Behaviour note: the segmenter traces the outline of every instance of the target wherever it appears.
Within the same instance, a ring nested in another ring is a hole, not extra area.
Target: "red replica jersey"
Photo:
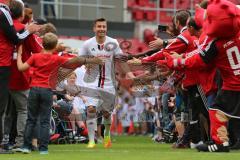
[[[22,30],[18,30],[19,32],[17,33],[14,27],[12,18],[10,14],[10,10],[8,6],[6,4],[2,3],[0,3],[0,66],[11,66],[11,62],[15,45],[27,38],[27,37],[30,33],[26,29],[25,31],[23,27]]]
[[[188,68],[193,68],[206,67],[208,63],[210,63],[216,66],[219,69],[223,82],[222,90],[240,91],[240,51],[239,53],[240,47],[240,40],[239,38],[240,34],[235,35],[237,36],[227,39],[222,39],[214,40],[210,41],[206,47],[202,51],[201,49],[200,54],[195,55],[192,57],[185,60],[185,67]]]
[[[38,54],[34,54],[28,59],[26,63],[27,63],[32,67],[34,68],[34,71],[32,76],[31,85],[29,86],[34,87],[50,88],[49,85],[49,78],[50,74],[53,70],[57,68],[61,65],[65,63],[68,59],[68,58],[56,55],[49,54],[45,53],[36,53]]]
[[[172,52],[176,52],[180,54],[182,54],[190,52],[196,49],[196,44],[197,38],[190,35],[190,34],[186,27],[184,27],[182,33],[176,37],[176,39],[165,48],[158,52],[154,54],[153,55],[142,59],[142,62],[155,62],[159,60],[164,59],[164,55],[162,53],[166,52],[170,53]],[[189,70],[185,71],[185,76],[182,82],[184,87],[186,87],[191,86],[196,84],[195,80],[195,76],[193,76],[193,71],[187,71]]]
[[[29,89],[30,85],[30,75],[29,70],[27,70],[23,72],[19,71],[17,67],[17,55],[16,50],[14,54],[13,53],[13,58],[11,64],[11,73],[10,77],[9,88],[12,90],[25,90]],[[41,52],[42,48],[42,46],[40,42],[38,42],[38,36],[34,35],[30,35],[24,40],[22,44],[23,48],[22,59],[23,62],[27,61],[27,60],[31,55],[33,51],[33,53],[37,53]],[[21,30],[25,28],[25,25],[20,22],[21,21],[15,20],[14,21],[14,26],[17,31]]]
[[[202,87],[205,94],[208,95],[208,94],[216,91],[217,89],[216,78],[215,80],[216,72],[216,67],[215,67],[210,64],[209,64],[207,68],[203,68],[192,70],[186,70],[185,73],[189,73],[189,78],[193,84],[200,84]],[[195,55],[195,54],[199,54],[199,51],[207,47],[208,43],[213,40],[213,39],[209,37],[204,33],[203,32],[199,39],[199,43],[197,46],[198,49],[195,50],[189,53],[186,53],[185,55],[186,59],[191,57]]]
[[[196,41],[196,37],[191,36],[189,32],[186,28],[184,28],[182,33],[176,37],[174,41],[167,46],[167,47],[156,53],[148,57],[143,58],[142,61],[143,63],[148,62],[155,62],[159,60],[164,59],[164,55],[162,53],[166,52],[170,53],[171,52],[176,52],[180,54],[192,51],[193,50],[197,47],[196,46],[194,42],[195,39]]]
[[[198,79],[199,83],[202,87],[205,94],[206,95],[208,96],[210,94],[217,91],[218,89],[218,87],[216,81],[216,74],[217,70],[215,66],[211,64],[208,64],[208,67],[203,69],[200,69],[198,73]],[[211,40],[213,40],[214,39],[209,37],[204,33],[206,32],[203,32],[200,37],[199,40],[199,44],[200,44],[198,48],[205,48]]]

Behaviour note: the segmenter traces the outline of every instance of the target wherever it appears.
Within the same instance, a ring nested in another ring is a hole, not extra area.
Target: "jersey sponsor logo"
[[[110,52],[108,51],[113,51],[117,48],[117,44],[113,42],[109,42],[105,44],[104,49],[104,50]]]
[[[111,56],[112,55],[102,54],[97,54],[97,57],[100,58],[110,58]]]

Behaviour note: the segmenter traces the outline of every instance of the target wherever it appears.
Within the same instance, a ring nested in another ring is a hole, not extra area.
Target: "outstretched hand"
[[[134,58],[132,60],[128,60],[127,62],[128,64],[137,65],[141,65],[142,63],[140,59]]]
[[[149,43],[149,47],[152,49],[158,49],[162,47],[163,45],[163,40],[161,38],[155,37],[155,40],[154,40]]]
[[[160,66],[166,66],[171,69],[175,68],[174,67],[174,59],[169,53],[165,52],[163,54],[165,58],[164,60],[160,60],[156,62],[158,66],[162,67]]]
[[[26,30],[28,30],[30,34],[33,33],[38,32],[42,26],[43,25],[39,25],[32,23],[30,25],[26,26]]]
[[[86,64],[96,64],[103,65],[104,64],[104,60],[103,60],[100,58],[96,57],[92,57],[92,58],[87,59],[89,58],[86,59]]]
[[[157,61],[157,65],[161,67],[162,66],[166,66],[171,69],[178,70],[182,70],[180,69],[184,68],[185,62],[185,60],[181,58],[174,58],[173,56],[166,52],[163,53],[163,54],[165,58],[166,59]]]

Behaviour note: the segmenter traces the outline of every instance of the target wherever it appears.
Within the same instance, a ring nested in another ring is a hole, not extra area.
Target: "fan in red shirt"
[[[4,148],[8,149],[8,139],[4,138],[10,136],[8,135],[12,135],[11,132],[12,125],[15,124],[17,128],[16,145],[15,143],[14,148],[20,148],[23,144],[23,137],[27,116],[27,101],[30,85],[30,79],[29,70],[24,72],[20,72],[17,67],[17,54],[16,49],[13,54],[13,58],[11,64],[11,72],[9,84],[9,92],[11,96],[12,103],[8,103],[8,109],[7,116],[5,118],[4,125],[5,129],[4,130],[4,136],[3,144]],[[21,32],[26,26],[20,22],[23,20],[24,14],[24,4],[20,1],[15,1],[15,0],[10,3],[9,9],[10,8],[14,26],[17,32]],[[32,52],[39,52],[42,50],[42,46],[37,42],[36,35],[31,34],[22,42],[23,50],[22,59],[24,62],[31,56]],[[17,116],[17,121],[13,122],[16,118]]]
[[[34,73],[32,77],[32,80],[30,85],[31,87],[28,100],[28,116],[25,130],[24,143],[22,151],[24,153],[31,153],[32,138],[33,130],[36,124],[38,116],[40,119],[40,127],[39,148],[40,154],[48,154],[49,132],[50,127],[49,124],[51,113],[51,107],[53,102],[52,95],[52,91],[49,85],[49,78],[52,71],[58,70],[59,67],[64,65],[67,66],[73,64],[82,64],[89,63],[96,64],[100,64],[103,62],[97,58],[88,58],[77,57],[70,59],[60,56],[52,54],[55,50],[58,40],[56,35],[52,33],[48,33],[43,36],[43,46],[44,48],[42,52],[34,54],[24,63],[22,61],[22,50],[20,46],[17,57],[17,66],[20,71],[24,71],[32,67],[34,68]]]
[[[2,122],[2,116],[7,105],[8,95],[8,89],[9,91],[8,85],[10,73],[10,69],[11,61],[14,49],[14,46],[23,40],[26,39],[29,34],[34,32],[38,30],[39,28],[37,25],[33,24],[28,26],[21,32],[16,32],[16,31],[13,25],[13,21],[11,16],[10,13],[9,7],[8,7],[11,1],[12,0],[0,0],[0,45],[0,76],[0,91],[1,89],[0,95],[1,99],[0,104],[0,139],[2,139],[2,125],[1,120]],[[2,150],[0,147],[0,154],[2,153],[6,153],[6,150]]]
[[[167,62],[169,66],[177,66],[172,64],[177,64],[181,67],[188,69],[204,68],[210,63],[216,66],[220,71],[223,82],[221,90],[217,96],[215,103],[210,109],[209,111],[211,127],[211,136],[214,142],[213,144],[206,144],[200,145],[196,148],[200,151],[211,152],[229,152],[229,141],[228,134],[226,126],[229,118],[240,118],[240,101],[239,103],[240,95],[240,51],[239,53],[240,45],[240,38],[239,40],[240,33],[238,33],[240,28],[239,21],[240,10],[232,3],[226,0],[215,0],[210,1],[207,9],[207,13],[206,26],[205,30],[207,34],[217,38],[210,40],[206,47],[199,50],[200,55],[199,53],[190,58],[186,59],[179,59],[173,60],[171,57],[167,56]]]
[[[187,90],[186,92],[187,97],[185,103],[187,104],[188,108],[192,109],[192,113],[191,117],[192,117],[189,127],[190,132],[194,132],[196,133],[191,133],[191,135],[200,135],[200,128],[198,124],[199,120],[199,115],[200,111],[208,120],[208,112],[204,104],[203,98],[198,95],[202,95],[201,94],[199,90],[200,87],[198,86],[199,82],[197,78],[198,74],[199,73],[195,70],[185,70],[184,73],[184,79],[182,80],[182,84],[183,88]],[[184,27],[181,31],[180,35],[171,43],[164,49],[163,49],[159,52],[151,56],[142,59],[141,63],[154,62],[155,62],[164,58],[164,52],[168,52],[171,54],[172,52],[185,53],[187,54],[181,54],[184,56],[192,56],[193,52],[190,52],[196,49],[198,44],[198,41],[194,35],[193,37],[187,28],[188,27]],[[193,136],[192,141],[192,143],[196,144],[201,141],[201,137],[199,136]],[[181,141],[183,142],[183,145],[187,146],[188,140],[187,141],[188,138],[183,137]],[[177,14],[175,18],[175,24],[177,21]],[[205,132],[207,133],[208,129],[205,129]],[[186,19],[185,26],[187,21]]]

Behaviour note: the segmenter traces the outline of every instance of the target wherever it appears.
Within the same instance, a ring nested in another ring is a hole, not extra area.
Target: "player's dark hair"
[[[181,26],[186,26],[187,22],[187,21],[189,18],[190,16],[191,18],[191,13],[187,10],[178,10],[175,14],[175,18],[177,22],[178,20]]]
[[[24,7],[21,2],[17,1],[14,0],[13,2],[12,0],[9,6],[11,13],[11,15],[13,19],[17,19],[21,17],[22,16],[23,16]]]
[[[97,22],[106,22],[106,19],[104,18],[99,18],[95,20],[94,19],[93,25],[95,26]]]
[[[188,27],[192,27],[196,30],[200,30],[201,28],[201,27],[197,25],[194,18],[192,17],[191,17],[188,22]]]

